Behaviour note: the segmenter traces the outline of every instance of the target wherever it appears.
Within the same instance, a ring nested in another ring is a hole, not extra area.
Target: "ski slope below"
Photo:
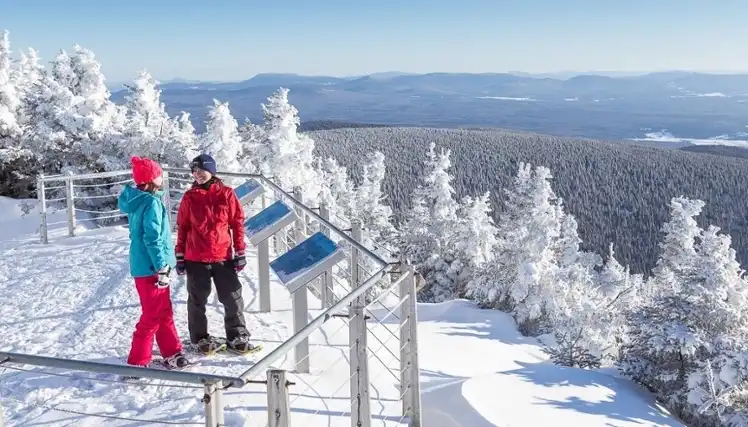
[[[656,406],[651,398],[631,383],[602,372],[563,368],[549,363],[536,340],[520,336],[511,317],[501,312],[477,309],[469,301],[454,301],[444,304],[419,304],[419,337],[424,427],[600,426],[683,426]],[[34,208],[26,216],[18,207],[18,201],[0,198],[0,321],[0,350],[122,364],[127,356],[132,333],[141,311],[127,265],[128,230],[121,226],[80,230],[77,237],[67,237],[67,228],[51,228],[49,245],[38,244],[38,212]],[[180,425],[203,425],[202,389],[184,385],[178,387],[159,381],[139,385],[125,384],[111,376],[5,364],[0,367],[0,397],[7,426],[37,426],[158,425],[154,420]],[[311,374],[291,375],[292,424],[303,426],[350,426],[348,332],[342,319],[333,319],[311,337]],[[199,360],[193,371],[237,376],[292,334],[290,295],[278,282],[271,283],[272,313],[258,313],[255,263],[251,259],[243,277],[247,322],[254,339],[264,345],[263,353],[251,356],[223,356]],[[383,360],[370,362],[373,426],[402,426],[396,381],[383,365],[397,366],[380,347],[380,340],[398,355],[396,340],[388,340],[387,328],[394,330],[396,321],[383,325],[370,324],[371,331],[379,340],[369,340],[370,350]],[[226,425],[255,427],[267,425],[265,386],[251,384],[243,389],[229,389],[224,397]],[[185,283],[180,279],[172,288],[176,323],[182,338],[187,338]],[[222,335],[222,308],[213,295],[208,311],[212,334]],[[310,296],[310,318],[318,315],[319,302]],[[65,220],[63,211],[50,214],[50,223]],[[275,365],[292,371],[293,361],[286,358]]]

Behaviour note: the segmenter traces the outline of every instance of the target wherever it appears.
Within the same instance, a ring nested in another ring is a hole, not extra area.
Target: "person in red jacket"
[[[245,250],[244,215],[242,207],[233,189],[216,177],[216,161],[208,154],[201,154],[192,161],[190,165],[195,182],[182,198],[177,215],[177,242],[175,246],[178,275],[187,275],[188,302],[188,325],[190,340],[201,354],[214,354],[222,345],[209,333],[205,307],[214,282],[217,295],[225,310],[224,324],[228,349],[244,354],[256,348],[250,342],[243,311],[242,285],[237,274],[246,266]]]

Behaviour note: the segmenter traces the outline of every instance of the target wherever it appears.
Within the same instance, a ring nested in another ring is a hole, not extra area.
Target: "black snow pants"
[[[228,342],[241,335],[249,335],[243,313],[244,305],[242,294],[242,285],[231,261],[220,263],[205,263],[185,261],[187,280],[188,299],[187,303],[188,315],[188,325],[191,343],[197,343],[200,339],[209,337],[206,307],[212,288],[211,282],[215,283],[216,291],[218,299],[224,308],[224,324],[226,337]]]

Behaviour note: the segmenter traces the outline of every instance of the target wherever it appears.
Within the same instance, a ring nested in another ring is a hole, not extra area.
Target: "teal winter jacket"
[[[168,212],[161,198],[161,193],[152,194],[127,185],[118,198],[119,209],[128,216],[130,236],[130,272],[133,277],[144,277],[153,275],[166,266],[175,267],[176,261],[172,235]]]

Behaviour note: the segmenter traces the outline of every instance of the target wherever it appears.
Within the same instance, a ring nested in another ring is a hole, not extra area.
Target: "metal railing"
[[[350,417],[352,426],[370,427],[373,418],[420,427],[420,393],[417,345],[416,276],[411,266],[387,262],[378,254],[361,243],[363,231],[360,222],[351,222],[349,227],[334,225],[342,223],[338,214],[329,212],[324,204],[312,209],[305,204],[299,188],[290,193],[264,175],[219,172],[219,176],[259,180],[270,193],[247,208],[261,210],[272,199],[287,201],[297,211],[298,219],[295,224],[276,234],[274,249],[277,256],[304,240],[312,228],[337,236],[351,253],[345,269],[338,267],[324,273],[308,286],[310,293],[320,299],[320,312],[315,315],[308,309],[307,292],[303,288],[292,295],[293,335],[239,375],[229,376],[151,369],[85,361],[0,352],[0,362],[4,368],[16,363],[79,371],[138,376],[150,379],[203,386],[206,426],[225,425],[223,390],[242,388],[249,384],[266,384],[267,391],[267,426],[279,427],[288,426],[293,416],[307,416],[293,410],[305,398],[304,392],[311,391],[328,400],[341,399],[337,394],[348,384],[350,405],[335,415]],[[67,209],[68,235],[76,235],[76,200],[104,200],[125,181],[120,179],[107,184],[83,184],[79,181],[120,178],[131,171],[118,171],[98,174],[42,176],[38,181],[41,221],[40,235],[43,243],[49,243],[46,203],[64,202]],[[318,345],[310,352],[310,337],[319,330],[331,338],[348,328],[346,349],[333,364],[310,375],[310,360],[333,345]],[[168,209],[175,215],[180,195],[191,182],[189,169],[165,168],[164,187]],[[347,358],[350,374],[336,391],[327,396],[315,389],[325,375],[334,373],[334,366]],[[398,392],[392,400],[398,407],[394,412],[381,409],[377,415],[372,413],[372,399],[384,408],[377,379],[389,373],[395,380],[392,384]],[[259,299],[266,302],[266,311],[270,311],[270,287],[260,273]],[[274,367],[290,353],[294,353],[291,371]],[[330,335],[322,326],[337,320],[343,325]],[[74,188],[105,189],[101,194],[75,193]],[[64,189],[65,197],[46,198],[46,192]],[[371,273],[361,264],[365,256],[377,269]],[[308,387],[296,394],[288,387],[302,382]],[[306,417],[300,425],[315,425],[320,420]],[[379,365],[381,372],[371,378],[372,364]],[[393,348],[387,345],[393,340],[399,344]],[[269,262],[260,255],[258,264]],[[61,181],[61,186],[46,186]]]

